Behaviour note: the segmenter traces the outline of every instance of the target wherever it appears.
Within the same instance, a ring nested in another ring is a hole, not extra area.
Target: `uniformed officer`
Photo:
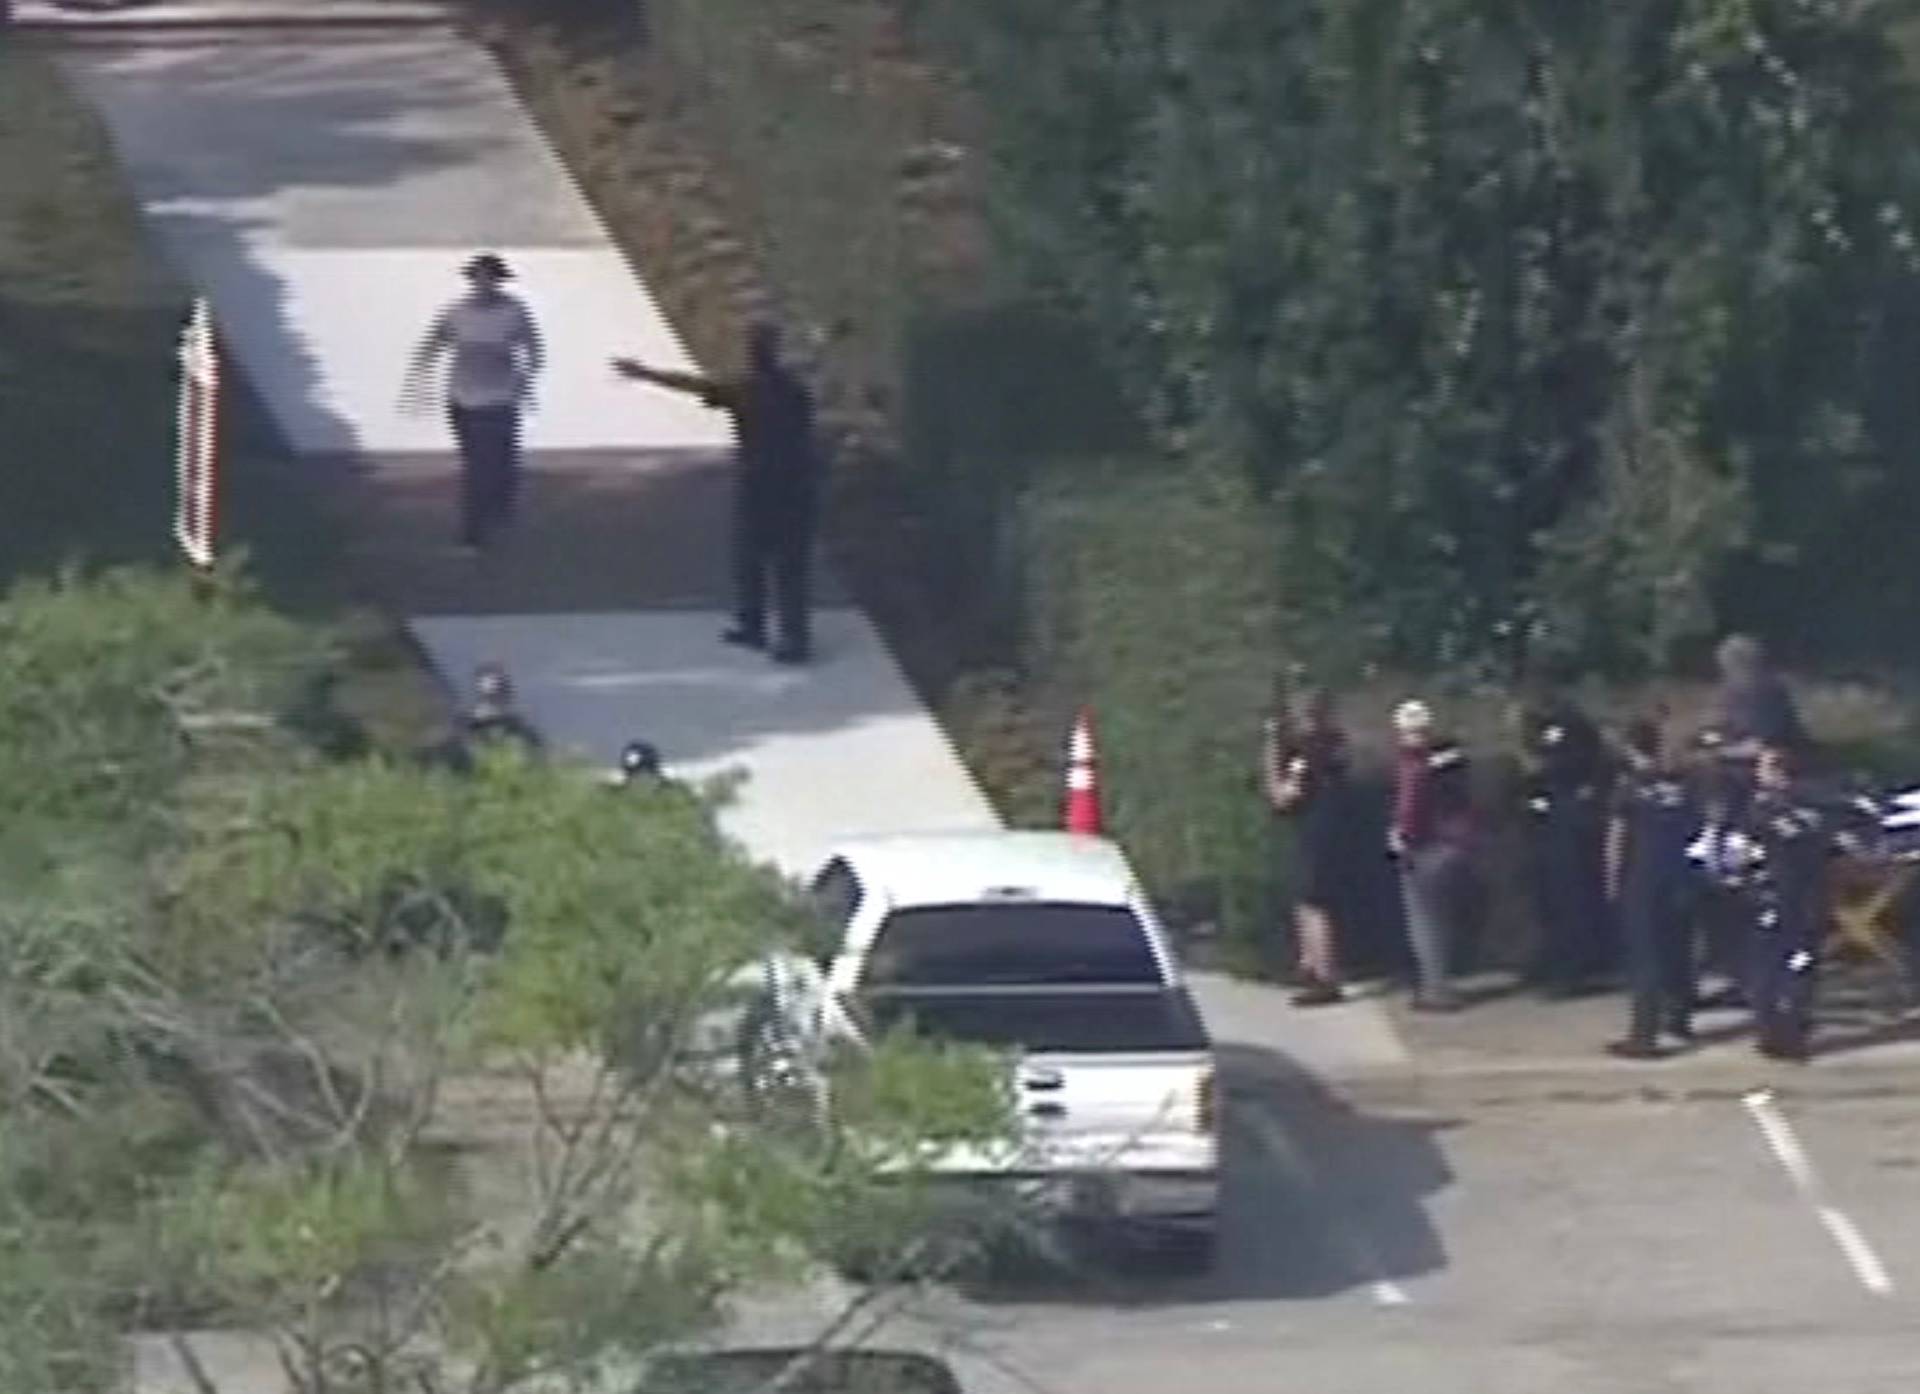
[[[815,431],[815,410],[810,392],[782,358],[778,330],[765,321],[752,327],[745,374],[733,380],[717,380],[650,367],[630,358],[615,359],[614,368],[623,376],[698,396],[704,404],[733,416],[737,441],[737,472],[734,505],[735,624],[722,636],[727,642],[758,650],[767,646],[766,608],[770,578],[781,632],[770,657],[784,664],[805,664],[811,655],[809,579],[823,461]]]
[[[424,754],[429,762],[465,774],[473,772],[477,750],[507,744],[535,757],[543,752],[544,743],[538,732],[517,710],[510,676],[500,664],[486,663],[476,669],[473,681],[473,697],[461,715],[457,731]]]
[[[1659,1058],[1661,1031],[1685,1043],[1694,1039],[1691,1022],[1696,986],[1691,937],[1691,918],[1697,879],[1687,852],[1703,821],[1698,800],[1667,755],[1659,723],[1644,718],[1630,726],[1625,739],[1626,768],[1614,790],[1607,839],[1607,885],[1624,933],[1631,1005],[1627,1035],[1609,1046],[1611,1053],[1634,1060]]]
[[[1528,799],[1533,821],[1533,876],[1539,933],[1531,976],[1540,989],[1557,996],[1572,996],[1590,987],[1610,961],[1604,880],[1605,788],[1608,773],[1605,746],[1595,725],[1568,695],[1537,686],[1522,713],[1522,739],[1529,766]]]
[[[1749,996],[1754,1014],[1758,1050],[1773,1059],[1807,1059],[1821,933],[1826,917],[1826,869],[1832,846],[1828,818],[1796,788],[1793,751],[1784,745],[1762,744],[1756,759],[1754,789],[1746,814],[1745,833],[1760,848],[1761,862],[1750,892],[1751,954]]]

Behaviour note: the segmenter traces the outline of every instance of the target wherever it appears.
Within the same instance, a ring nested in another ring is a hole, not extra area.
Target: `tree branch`
[[[177,1330],[169,1333],[169,1343],[196,1394],[220,1394],[220,1388],[211,1377],[192,1345],[190,1337],[185,1332]]]

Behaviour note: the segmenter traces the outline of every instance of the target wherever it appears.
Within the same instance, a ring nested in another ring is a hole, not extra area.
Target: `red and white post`
[[[177,502],[174,536],[190,565],[204,572],[214,566],[217,512],[220,376],[217,346],[210,310],[204,298],[196,300],[182,335],[179,353],[181,373],[177,439]]]

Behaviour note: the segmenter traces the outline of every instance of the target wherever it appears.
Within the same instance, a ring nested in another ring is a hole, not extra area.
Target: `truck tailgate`
[[[1214,1166],[1212,1058],[1208,1055],[1121,1054],[1084,1055],[1038,1054],[1019,1061],[1015,1079],[1023,1150],[1039,1169],[1204,1170]]]
[[[958,1148],[940,1165],[940,1170],[1035,1170],[1088,1169],[1206,1171],[1216,1166],[1213,1059],[1204,1028],[1185,990],[1016,991],[986,990],[875,994],[861,1003],[866,1029],[908,1027],[928,1034],[1006,1049],[1016,1055],[1013,1086],[1020,1130],[1019,1146],[988,1154]]]

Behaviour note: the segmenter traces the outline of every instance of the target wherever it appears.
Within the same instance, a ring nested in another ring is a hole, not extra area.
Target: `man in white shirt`
[[[471,289],[437,316],[413,357],[406,392],[416,399],[425,374],[442,355],[451,358],[447,410],[462,464],[461,544],[477,550],[491,541],[509,520],[520,485],[520,415],[546,357],[535,321],[523,302],[503,289],[514,273],[497,254],[483,252],[462,267]]]

